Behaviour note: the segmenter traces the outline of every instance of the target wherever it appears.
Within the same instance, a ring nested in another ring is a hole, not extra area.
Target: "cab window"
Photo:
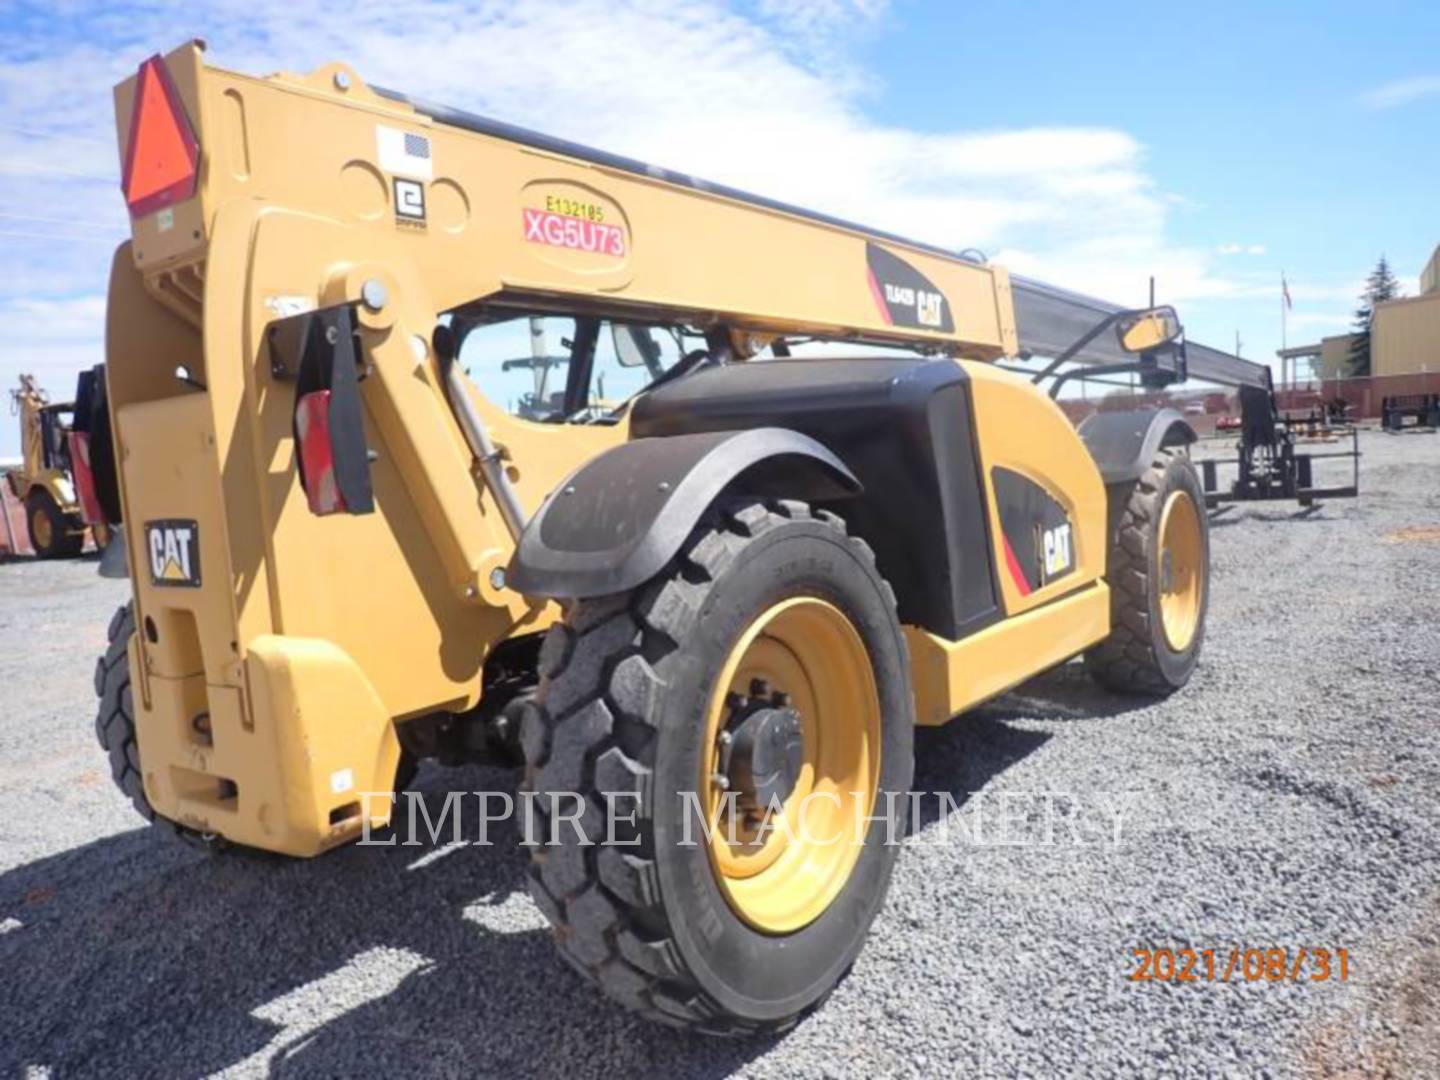
[[[605,422],[631,399],[663,375],[693,349],[705,347],[702,337],[670,328],[620,323],[597,318],[548,315],[516,315],[507,313],[498,318],[458,314],[450,323],[460,338],[459,362],[481,392],[513,415],[540,422]]]

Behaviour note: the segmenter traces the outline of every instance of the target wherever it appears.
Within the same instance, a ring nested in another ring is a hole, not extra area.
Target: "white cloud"
[[[1242,244],[1231,242],[1218,246],[1216,252],[1223,256],[1230,256],[1242,254],[1253,256],[1263,256],[1268,252],[1265,244]]]
[[[760,0],[758,8],[762,18],[784,31],[795,35],[804,42],[824,41],[857,29],[864,29],[878,22],[890,7],[889,0]]]
[[[142,4],[81,14],[79,24],[113,42],[106,49],[64,33],[0,44],[0,117],[44,117],[41,135],[0,125],[0,160],[27,163],[0,169],[0,205],[23,207],[32,220],[0,219],[0,241],[0,309],[11,310],[22,299],[57,301],[57,307],[32,307],[25,322],[9,321],[0,382],[11,383],[15,366],[51,372],[57,392],[75,366],[100,359],[108,248],[127,234],[119,192],[110,89],[147,55],[198,31],[210,42],[210,62],[251,73],[307,70],[333,59],[346,59],[366,80],[956,249],[978,247],[1017,270],[1123,302],[1142,300],[1152,273],[1167,300],[1234,296],[1248,288],[1247,281],[1213,273],[1211,252],[1174,246],[1166,237],[1168,215],[1190,205],[1182,194],[1159,191],[1146,167],[1145,148],[1126,131],[1094,126],[922,131],[870,119],[863,107],[874,76],[844,54],[847,42],[891,16],[884,0],[750,0],[743,6],[712,0],[559,0],[543,5],[517,5],[505,0],[392,0],[356,21],[285,0],[218,0],[203,9],[202,25],[180,27],[167,6]]]
[[[1393,81],[1371,89],[1361,94],[1361,102],[1373,109],[1388,109],[1400,107],[1421,99],[1440,95],[1440,74],[1433,74],[1414,77]]]

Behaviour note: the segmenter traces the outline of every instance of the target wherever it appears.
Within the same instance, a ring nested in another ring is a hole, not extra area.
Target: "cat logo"
[[[152,584],[161,587],[198,587],[201,583],[197,523],[190,520],[159,520],[145,523],[146,548],[149,559]]]
[[[939,293],[916,290],[916,318],[921,325],[934,328],[942,327],[943,320],[943,297]]]
[[[1072,568],[1071,525],[1065,523],[1043,532],[1043,556],[1044,576],[1047,581],[1063,574]]]

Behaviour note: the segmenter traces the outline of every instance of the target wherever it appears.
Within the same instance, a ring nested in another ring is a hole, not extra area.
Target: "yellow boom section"
[[[991,359],[1016,352],[1008,273],[828,218],[438,107],[417,106],[368,87],[346,66],[334,63],[306,76],[281,74],[260,80],[205,66],[201,45],[192,42],[163,58],[205,160],[195,197],[133,220],[135,260],[155,292],[182,309],[199,304],[204,260],[220,209],[236,200],[265,200],[268,205],[342,219],[350,227],[403,233],[425,280],[444,283],[434,299],[442,310],[500,292],[530,299],[549,296],[725,324],[742,331],[924,345],[957,356]],[[131,135],[136,79],[116,87],[117,131],[123,149]]]

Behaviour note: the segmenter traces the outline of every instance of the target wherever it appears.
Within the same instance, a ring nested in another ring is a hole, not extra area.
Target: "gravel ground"
[[[633,1072],[692,1076],[1045,1075],[1440,1075],[1440,617],[1440,437],[1365,435],[1364,496],[1302,517],[1284,503],[1232,511],[1213,528],[1214,591],[1204,660],[1191,685],[1168,701],[1150,705],[1098,692],[1073,665],[1040,678],[976,713],[919,736],[918,789],[950,794],[954,808],[930,795],[899,863],[889,902],[853,972],[822,1010],[780,1040],[720,1043],[641,1024],[599,998],[558,960],[523,885],[523,858],[504,834],[493,848],[350,848],[309,863],[259,858],[208,859],[140,826],[111,782],[92,733],[92,664],[124,585],[97,579],[93,562],[0,564],[0,1073],[181,1076],[215,1072],[338,1075],[357,1073],[613,1076]],[[1175,984],[1126,980],[1139,947],[1302,947],[1348,949],[1349,982]],[[425,768],[419,782],[438,812],[444,790],[514,789],[507,772]]]

